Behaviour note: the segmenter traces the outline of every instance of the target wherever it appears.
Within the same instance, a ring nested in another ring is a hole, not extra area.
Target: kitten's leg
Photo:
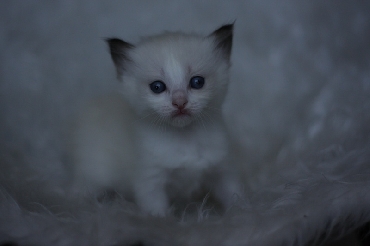
[[[135,198],[137,204],[141,210],[155,216],[165,216],[167,211],[169,207],[168,202],[168,198],[165,189],[166,175],[163,170],[154,169],[150,169],[142,172],[139,178],[135,180],[134,184],[134,188]]]

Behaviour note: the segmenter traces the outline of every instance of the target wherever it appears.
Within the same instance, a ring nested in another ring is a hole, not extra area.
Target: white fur
[[[216,52],[213,37],[203,37],[178,33],[172,34],[168,33],[144,40],[128,52],[130,61],[125,67],[122,88],[122,95],[107,95],[96,99],[83,109],[74,133],[74,190],[79,191],[84,190],[97,195],[106,189],[113,189],[128,197],[133,193],[135,202],[144,211],[156,215],[163,215],[167,213],[172,200],[178,197],[189,199],[191,194],[205,186],[207,191],[211,191],[226,208],[236,192],[240,196],[241,189],[236,178],[232,177],[233,173],[228,156],[228,137],[225,132],[221,111],[221,107],[227,88],[229,63]],[[190,115],[172,116],[178,110],[172,103],[181,96],[187,99],[185,108]],[[188,86],[192,76],[204,76],[206,85],[200,89],[193,89]],[[167,90],[159,94],[152,93],[149,84],[158,79],[166,84]],[[170,193],[167,188],[177,187],[177,191]],[[176,174],[177,179],[172,178]]]

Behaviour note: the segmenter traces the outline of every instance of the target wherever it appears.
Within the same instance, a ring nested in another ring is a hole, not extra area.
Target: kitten
[[[230,162],[228,137],[223,123],[221,107],[228,88],[230,60],[233,32],[233,24],[221,27],[206,37],[192,34],[170,33],[149,37],[134,45],[115,38],[107,40],[111,56],[122,84],[121,95],[109,95],[92,101],[81,114],[74,135],[74,173],[76,189],[98,194],[108,189],[114,189],[128,198],[132,197],[142,211],[155,215],[163,216],[167,213],[172,202],[178,198],[189,199],[203,187],[227,208],[231,205],[232,199],[241,194],[241,189]]]

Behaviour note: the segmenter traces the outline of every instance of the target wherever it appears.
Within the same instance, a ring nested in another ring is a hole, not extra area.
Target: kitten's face
[[[170,33],[148,38],[134,47],[130,46],[124,53],[124,61],[116,62],[117,70],[123,74],[123,91],[130,104],[142,118],[150,120],[157,125],[168,124],[177,127],[184,127],[196,121],[200,122],[209,120],[215,114],[220,114],[222,102],[226,93],[228,81],[229,55],[231,44],[232,25],[230,35],[219,37],[215,34],[219,29],[210,36],[206,37],[176,33]],[[230,47],[225,47],[218,38],[222,38],[223,42],[230,41]],[[113,59],[117,58],[112,54]]]

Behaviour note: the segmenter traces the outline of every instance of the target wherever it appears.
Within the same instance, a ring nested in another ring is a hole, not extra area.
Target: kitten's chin
[[[192,117],[188,114],[182,114],[180,115],[176,115],[171,117],[170,122],[171,125],[175,127],[180,127],[178,128],[184,127],[188,125],[192,122]]]

